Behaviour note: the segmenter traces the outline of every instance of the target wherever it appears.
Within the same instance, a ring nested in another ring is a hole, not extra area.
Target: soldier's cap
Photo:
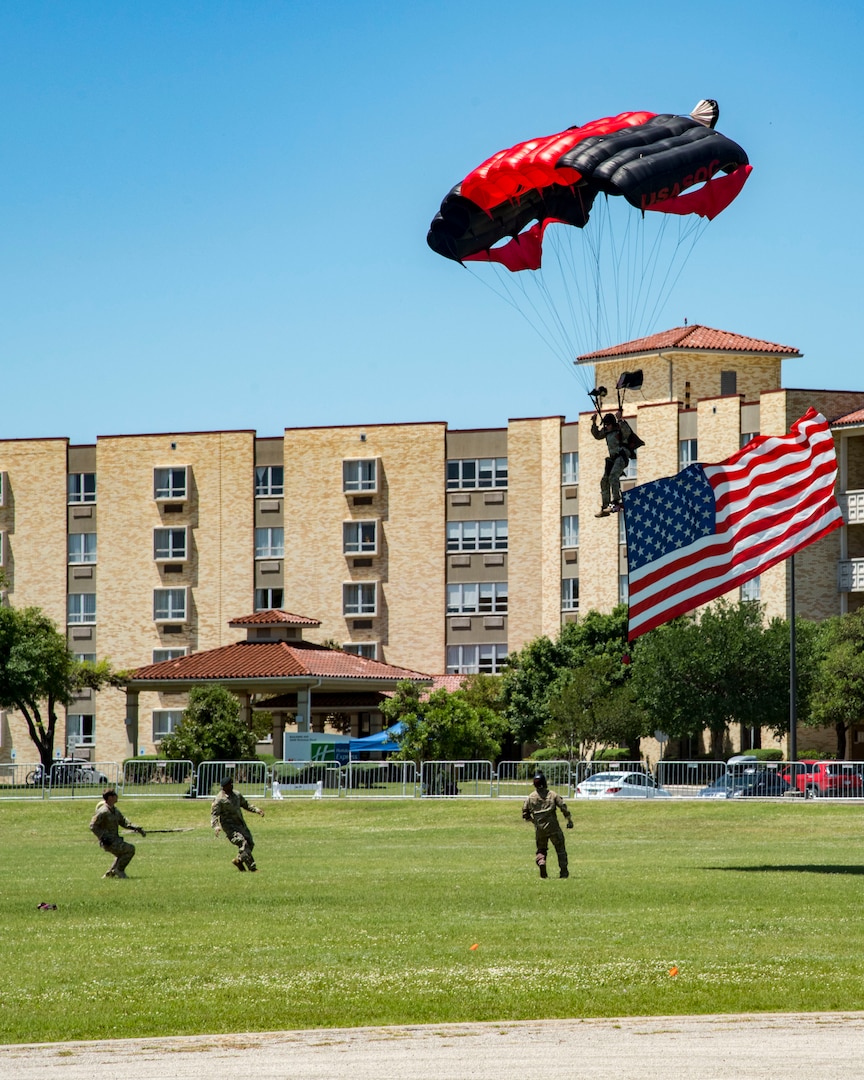
[[[227,776],[221,780],[220,785],[222,789],[224,789],[233,786],[233,777]]]
[[[106,789],[102,794],[102,798],[106,799],[110,796],[117,797],[118,794],[116,790],[112,789]]]

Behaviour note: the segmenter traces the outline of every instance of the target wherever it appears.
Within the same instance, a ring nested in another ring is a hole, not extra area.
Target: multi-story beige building
[[[0,441],[0,561],[8,582],[7,603],[39,607],[66,630],[72,652],[128,669],[227,644],[237,637],[228,622],[254,612],[278,607],[321,622],[308,636],[387,663],[431,674],[500,670],[508,653],[591,608],[606,612],[626,597],[626,547],[619,517],[595,518],[606,445],[590,437],[590,411],[574,422],[555,417],[511,419],[502,429],[450,430],[444,422],[287,429],[282,437],[260,438],[251,430],[98,437],[95,446],[74,446],[61,438]],[[669,475],[691,461],[720,461],[757,433],[783,433],[812,404],[832,421],[840,467],[839,490],[847,525],[796,557],[797,613],[816,620],[859,607],[864,595],[864,392],[783,389],[781,361],[801,355],[795,349],[694,325],[580,358],[612,392],[623,371],[642,370],[642,389],[627,394],[624,414],[645,444],[623,482],[627,486]],[[65,744],[107,761],[154,749],[182,710],[182,699],[154,694],[141,702],[138,747],[128,745],[122,692],[82,695],[65,716]],[[770,617],[789,613],[789,567],[781,563],[744,588],[744,596],[761,599]],[[13,713],[0,714],[0,755],[33,756],[22,720]]]

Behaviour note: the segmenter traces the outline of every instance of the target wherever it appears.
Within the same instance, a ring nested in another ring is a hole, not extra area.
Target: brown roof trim
[[[183,436],[251,434],[254,438],[257,434],[255,429],[211,429],[213,430],[187,431],[142,432],[134,433],[97,435],[97,442],[101,440],[143,438],[171,438]]]
[[[404,422],[380,422],[345,424],[329,425],[323,424],[286,427],[284,432],[320,430],[324,431],[343,430],[354,430],[367,432],[374,429],[381,428],[432,426],[447,426],[447,421],[406,421]]]

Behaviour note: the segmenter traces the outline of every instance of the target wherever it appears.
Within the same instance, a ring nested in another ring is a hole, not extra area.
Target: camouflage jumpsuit
[[[600,482],[602,507],[621,504],[621,477],[628,467],[631,455],[627,448],[627,442],[633,431],[624,419],[617,421],[607,427],[598,428],[595,422],[596,418],[592,418],[591,433],[596,440],[606,440],[608,455],[606,459],[603,476]],[[607,418],[613,414],[606,414]]]
[[[223,788],[211,804],[211,825],[215,830],[222,829],[227,839],[239,849],[237,858],[233,860],[239,869],[248,869],[253,871],[257,869],[252,853],[254,846],[254,840],[246,824],[242,813],[244,809],[263,816],[263,811],[248,803],[242,795],[234,791],[228,792]]]
[[[546,877],[546,862],[550,840],[556,850],[561,878],[569,876],[567,855],[564,836],[558,821],[557,812],[559,808],[568,823],[568,828],[572,827],[572,817],[563,798],[547,787],[531,792],[523,804],[522,815],[524,819],[533,823],[535,828],[536,852],[535,860],[543,877]]]
[[[97,838],[103,850],[115,856],[115,860],[105,877],[125,877],[125,870],[135,853],[135,847],[119,836],[120,827],[138,832],[138,828],[125,818],[116,805],[112,806],[103,798],[97,805],[95,814],[91,820],[89,827]]]

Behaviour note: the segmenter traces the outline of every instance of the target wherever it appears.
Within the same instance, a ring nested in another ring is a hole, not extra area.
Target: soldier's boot
[[[255,860],[250,859],[246,868],[252,872],[257,872],[258,868],[254,861]]]
[[[115,870],[113,877],[120,879],[126,879],[127,876],[124,870]]]
[[[546,856],[542,853],[537,853],[536,858],[536,862],[539,868],[540,876],[542,878],[548,878],[548,873],[546,863]]]
[[[559,874],[560,878],[569,878],[568,860],[566,854],[559,857]]]
[[[103,878],[115,878],[115,871],[113,868],[109,868],[109,869],[104,875],[103,873]]]
[[[245,864],[243,862],[239,856],[238,856],[231,860],[233,864],[237,867],[240,872],[245,872],[246,868]]]

